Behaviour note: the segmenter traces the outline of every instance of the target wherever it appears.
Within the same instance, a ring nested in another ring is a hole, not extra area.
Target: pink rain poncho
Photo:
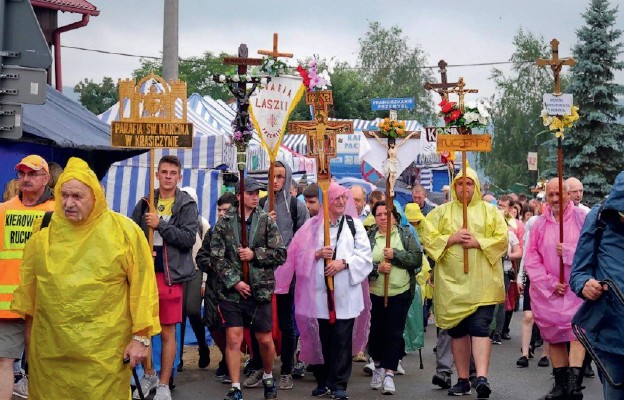
[[[287,261],[275,271],[276,283],[275,294],[287,293],[294,274],[296,274],[295,299],[295,317],[301,340],[301,360],[309,364],[323,364],[323,359],[317,318],[327,318],[328,312],[326,308],[318,309],[319,298],[326,296],[325,288],[316,280],[323,277],[318,269],[322,267],[322,260],[315,260],[315,252],[320,246],[316,244],[322,241],[324,212],[322,208],[320,214],[308,220],[295,234],[288,249]],[[335,276],[335,299],[337,319],[355,318],[353,332],[352,351],[355,355],[365,347],[370,327],[370,301],[368,283],[368,276],[372,269],[370,243],[358,216],[350,191],[333,182],[330,186],[328,195],[330,203],[340,196],[346,195],[348,199],[344,214],[352,216],[356,229],[356,237],[352,239],[350,230],[346,222],[340,235],[340,246],[336,247],[336,259],[346,258],[350,268],[339,272]],[[347,241],[354,240],[355,245],[348,246]]]
[[[539,327],[543,339],[550,343],[558,343],[577,340],[571,329],[571,320],[583,301],[575,293],[568,289],[563,297],[555,294],[555,286],[559,279],[559,257],[556,249],[559,242],[559,224],[554,218],[550,205],[546,205],[543,213],[535,222],[530,232],[524,264],[527,273],[530,279],[530,289],[531,305],[535,321]],[[586,215],[584,211],[578,208],[570,200],[564,212],[564,240],[563,244],[564,282],[569,282],[571,266],[579,237]]]

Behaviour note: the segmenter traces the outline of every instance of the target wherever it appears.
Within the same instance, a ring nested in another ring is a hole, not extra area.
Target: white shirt
[[[586,214],[590,212],[591,209],[583,204],[581,203],[579,203],[579,205],[577,207],[582,210],[585,211]]]
[[[519,245],[519,241],[514,232],[508,231],[508,235],[509,237],[507,254],[505,258],[503,260],[503,268],[505,272],[507,272],[511,270],[513,266],[511,260],[509,260],[508,255],[512,252],[513,246]]]
[[[338,226],[330,227],[330,242],[332,247],[336,248],[336,259],[345,259],[349,265],[348,269],[341,270],[334,277],[334,297],[337,319],[350,319],[358,317],[364,308],[364,302],[361,284],[368,276],[373,269],[370,243],[363,225],[358,219],[353,219],[356,231],[355,239],[352,235],[347,222],[345,221],[336,247],[336,238],[338,231]],[[316,263],[316,316],[309,316],[315,318],[328,319],[329,315],[327,303],[327,294],[324,277],[324,259],[319,259]],[[316,249],[324,246],[323,230],[319,229]]]

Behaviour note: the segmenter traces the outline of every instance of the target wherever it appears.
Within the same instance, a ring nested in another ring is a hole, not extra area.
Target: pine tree
[[[586,25],[577,30],[578,43],[573,49],[573,54],[577,64],[571,70],[571,81],[568,89],[574,96],[574,103],[579,106],[580,118],[572,129],[567,132],[563,141],[564,161],[564,172],[566,176],[575,176],[583,182],[585,195],[584,201],[590,204],[595,204],[603,199],[609,191],[616,176],[624,167],[622,155],[624,148],[624,125],[616,123],[617,117],[624,115],[624,107],[618,104],[616,96],[624,94],[624,86],[614,82],[614,72],[624,69],[624,62],[617,60],[623,46],[618,40],[622,34],[622,30],[614,28],[618,7],[610,9],[609,0],[592,0],[587,10],[583,15]]]

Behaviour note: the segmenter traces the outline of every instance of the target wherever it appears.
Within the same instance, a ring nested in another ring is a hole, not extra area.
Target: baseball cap
[[[256,179],[248,177],[244,179],[244,190],[247,192],[252,192],[258,190],[264,189],[263,185],[260,184]],[[238,183],[236,186],[236,193],[239,193],[240,189],[240,185]]]
[[[23,167],[26,167],[32,170],[36,171],[43,170],[49,173],[49,169],[48,164],[41,156],[37,155],[28,155],[21,160],[15,167],[15,170],[19,170]]]
[[[405,216],[409,223],[410,222],[419,222],[425,218],[420,209],[419,205],[415,203],[408,203],[405,207]]]

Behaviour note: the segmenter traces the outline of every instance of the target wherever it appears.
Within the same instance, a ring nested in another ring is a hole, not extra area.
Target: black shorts
[[[530,281],[528,276],[527,274],[524,287],[523,294],[523,311],[531,311],[530,290]]]
[[[490,325],[493,319],[494,313],[495,305],[489,305],[487,306],[479,306],[475,312],[464,319],[455,327],[448,329],[448,334],[453,338],[461,338],[468,335],[475,337],[489,337],[490,331]]]
[[[241,299],[239,303],[223,300],[219,300],[219,311],[225,328],[238,327],[251,327],[257,332],[268,332],[272,331],[272,302],[259,302],[251,297],[247,299]]]

